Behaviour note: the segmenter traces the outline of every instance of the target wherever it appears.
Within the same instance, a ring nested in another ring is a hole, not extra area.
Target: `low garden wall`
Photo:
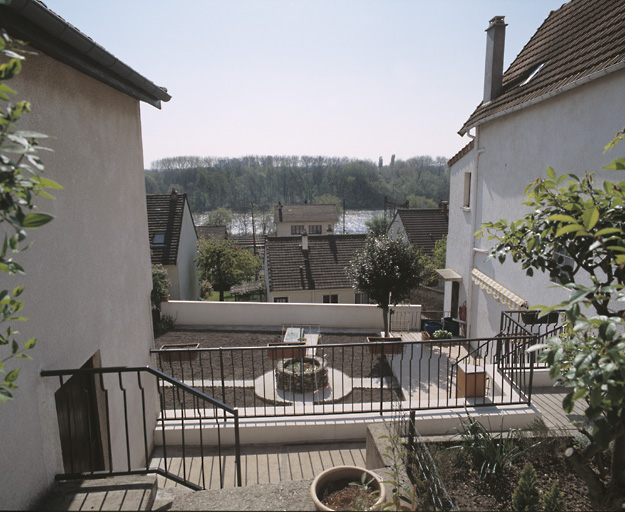
[[[279,328],[283,325],[318,325],[323,329],[339,329],[378,332],[383,330],[383,317],[381,309],[374,305],[330,304],[288,303],[230,302],[185,301],[169,301],[161,304],[162,313],[173,318],[177,327],[188,328],[248,328],[252,327],[269,328]],[[396,312],[414,317],[415,325],[420,325],[421,305],[401,305],[394,308]]]

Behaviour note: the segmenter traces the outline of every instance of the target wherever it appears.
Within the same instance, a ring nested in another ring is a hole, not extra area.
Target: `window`
[[[323,295],[323,303],[338,303],[338,294],[333,294],[331,295]]]
[[[557,270],[559,270],[559,277],[552,274],[550,277],[550,281],[558,284],[565,284],[572,280],[572,273],[575,263],[572,257],[567,254],[564,250],[556,250],[553,255],[553,259],[557,266]]]
[[[292,225],[291,228],[291,235],[295,235],[300,234],[305,230],[304,225]]]
[[[288,297],[274,297],[274,303],[288,303]]]
[[[365,293],[361,293],[357,292],[356,294],[355,292],[355,304],[369,304],[369,302],[368,295]]]
[[[322,234],[322,226],[320,225],[309,225],[308,234],[313,235],[318,235]]]
[[[471,172],[464,172],[464,189],[463,208],[470,208],[471,194]]]
[[[163,233],[155,233],[153,236],[152,242],[152,246],[164,246],[165,242],[165,234]]]

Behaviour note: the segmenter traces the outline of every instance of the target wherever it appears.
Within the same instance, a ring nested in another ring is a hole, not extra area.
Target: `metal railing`
[[[217,452],[216,458],[219,462],[220,488],[225,486],[222,462],[225,456],[220,434],[216,446],[208,446],[203,439],[203,427],[210,425],[220,433],[227,426],[234,430],[234,442],[235,486],[242,486],[238,411],[158,370],[148,366],[73,369],[42,371],[42,377],[58,377],[61,386],[56,395],[65,472],[56,476],[57,480],[105,478],[111,476],[156,473],[195,490],[206,489],[205,451]],[[182,441],[169,444],[175,446],[176,453],[181,452],[181,469],[174,471],[170,470],[168,457],[167,424],[172,421],[182,425]],[[168,393],[175,393],[187,407],[173,419],[167,414],[166,405]],[[187,419],[199,428],[199,442],[194,442],[192,447],[185,442],[184,427]],[[152,466],[150,449],[160,429],[162,456],[158,467]],[[186,456],[192,451],[200,462],[199,475],[192,482]]]
[[[374,412],[382,414],[393,409],[392,401],[402,410],[417,410],[528,403],[529,398],[495,363],[495,355],[500,338],[414,341],[396,341],[309,345],[295,344],[274,344],[270,346],[152,350],[158,368],[190,386],[198,389],[222,402],[238,409],[241,417],[291,416]],[[174,418],[189,407],[174,393],[167,393],[165,406]],[[519,368],[517,377],[530,381],[533,366]],[[525,345],[517,344],[515,349],[520,356],[524,356]]]
[[[559,311],[552,312],[541,318],[538,318],[538,311],[505,311],[501,313],[500,324],[500,332],[502,336],[526,336],[528,343],[535,344],[543,343],[549,337],[557,336],[565,331],[565,327],[562,322],[562,313]],[[530,364],[530,358],[535,368],[547,368],[549,364],[538,362],[538,355],[541,351],[531,352],[525,351],[527,355],[528,359],[515,359],[513,364],[526,366]],[[510,354],[513,349],[506,347],[505,351]]]

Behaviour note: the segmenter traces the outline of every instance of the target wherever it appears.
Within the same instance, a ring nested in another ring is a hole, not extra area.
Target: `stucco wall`
[[[469,311],[472,326],[471,337],[495,335],[499,320],[485,318],[502,308],[493,298],[470,284],[470,269],[474,266],[533,305],[551,304],[564,298],[564,291],[550,282],[547,275],[540,273],[529,279],[518,265],[508,261],[503,265],[488,259],[485,254],[476,253],[474,257],[470,254],[471,248],[488,249],[494,243],[483,239],[474,242],[473,233],[486,221],[495,221],[501,218],[511,221],[519,218],[529,210],[524,204],[523,189],[537,177],[544,176],[547,166],[553,167],[558,174],[567,173],[583,174],[586,170],[597,171],[623,152],[621,147],[609,154],[603,154],[603,147],[623,125],[625,110],[623,95],[625,88],[625,71],[620,71],[589,83],[543,102],[488,122],[477,129],[476,149],[453,166],[451,177],[450,212],[450,234],[448,246],[447,266],[461,273],[464,278],[460,302],[464,293],[470,294]],[[461,209],[464,172],[473,165],[475,201],[470,210]],[[616,174],[600,170],[599,177],[612,179]]]
[[[193,220],[187,203],[185,203],[177,261],[179,286],[179,296],[173,298],[185,300],[198,300],[200,291],[199,281],[194,260],[197,256],[197,237],[195,229],[193,225]]]
[[[268,298],[268,302],[273,302],[275,297],[288,297],[288,302],[305,303],[323,303],[323,295],[338,295],[338,304],[355,304],[355,293],[353,289],[321,289],[319,290],[305,290],[283,291],[273,291]]]
[[[55,192],[56,201],[37,199],[40,210],[52,213],[57,218],[46,227],[28,233],[33,246],[19,258],[28,274],[10,279],[9,285],[25,284],[23,315],[31,320],[19,326],[22,341],[34,336],[39,340],[31,354],[35,361],[23,362],[15,400],[1,406],[0,425],[5,440],[0,445],[0,463],[2,507],[8,509],[28,507],[53,481],[54,475],[63,471],[54,396],[59,386],[58,378],[43,378],[38,375],[42,369],[80,368],[99,349],[103,366],[148,365],[152,338],[149,297],[151,285],[140,119],[138,102],[41,54],[28,57],[21,75],[9,84],[20,93],[17,97],[30,100],[34,111],[21,120],[18,127],[40,131],[53,137],[48,144],[55,151],[40,153],[46,168],[45,175],[61,183],[65,190]],[[119,455],[124,439],[114,440],[114,454]],[[138,425],[139,418],[131,418],[132,425]],[[122,411],[112,410],[115,417]],[[138,451],[133,458],[140,459]]]

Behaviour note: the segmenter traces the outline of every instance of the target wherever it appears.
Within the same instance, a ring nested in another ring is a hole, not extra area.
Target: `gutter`
[[[458,134],[462,136],[467,133],[470,129],[474,128],[498,118],[539,103],[590,82],[609,74],[625,69],[625,60],[618,63],[591,74],[586,76],[555,90],[549,92],[541,96],[514,106],[486,117],[460,130]]]
[[[114,88],[125,94],[161,109],[161,101],[167,102],[172,98],[164,88],[158,86],[125,64],[37,0],[12,0],[8,6],[0,5],[0,25],[15,37],[26,42],[31,46],[93,78]]]

